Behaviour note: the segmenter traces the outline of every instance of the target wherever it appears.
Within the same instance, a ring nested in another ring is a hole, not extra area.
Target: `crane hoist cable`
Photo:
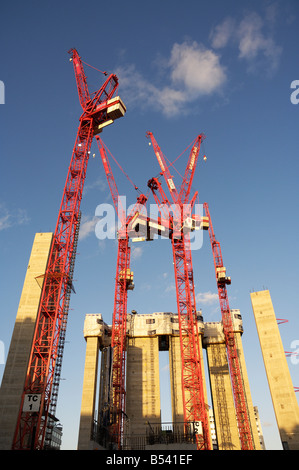
[[[109,74],[105,71],[102,71],[91,65],[85,62],[81,59],[81,62],[90,67],[103,74],[106,76]]]
[[[182,151],[180,155],[177,156],[173,162],[170,162],[170,161],[164,154],[165,159],[170,163],[169,164],[166,168],[165,171],[169,169],[169,168],[173,166],[174,169],[178,174],[181,178],[183,181],[183,177],[174,165],[174,164],[189,148],[190,146],[195,144],[196,139],[194,139],[186,148],[186,149]],[[159,172],[156,176],[157,179],[160,179],[163,173]]]
[[[170,164],[167,168],[168,170],[172,165],[174,168],[177,172],[182,178],[183,180],[183,178],[175,167],[174,164],[189,148],[192,145],[194,145],[196,139],[195,139],[185,148],[187,149],[183,150],[179,156],[178,154],[178,157],[171,163]]]
[[[117,160],[113,155],[104,142],[102,140],[102,143],[105,147],[107,151],[110,155],[116,164],[128,180],[132,185],[136,191],[138,191],[141,195],[142,193],[138,186],[133,182],[129,176],[124,170]]]

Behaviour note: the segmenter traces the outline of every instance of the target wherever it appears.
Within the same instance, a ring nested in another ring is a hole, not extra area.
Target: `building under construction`
[[[69,51],[73,65],[82,112],[54,233],[36,233],[28,266],[0,392],[0,449],[43,450],[58,447],[52,443],[61,431],[57,426],[56,410],[64,346],[80,222],[80,206],[91,145],[95,136],[119,222],[114,307],[111,325],[104,324],[101,314],[86,316],[84,330],[86,353],[78,449],[159,449],[165,448],[204,450],[257,450],[264,447],[257,411],[252,402],[241,338],[243,331],[240,312],[229,307],[227,287],[232,283],[223,262],[220,244],[215,236],[208,204],[204,202],[202,215],[194,210],[199,193],[192,194],[192,185],[204,135],[200,133],[193,141],[180,187],[176,185],[170,172],[170,167],[152,132],[147,132],[161,171],[159,176],[148,180],[147,185],[159,211],[157,219],[148,218],[145,210],[149,195],[139,194],[135,205],[129,214],[125,213],[109,161],[107,148],[100,136],[104,128],[125,115],[126,107],[119,96],[115,96],[118,89],[118,77],[111,73],[97,91],[90,94],[81,59],[77,51],[73,49]],[[167,237],[172,248],[177,307],[177,312],[157,312],[150,315],[127,313],[127,293],[135,288],[130,263],[130,245],[132,241],[151,241],[157,236]],[[277,347],[280,339],[269,294],[256,292],[251,298],[272,399],[284,449],[299,449],[299,411],[283,350]],[[206,231],[211,245],[221,316],[217,323],[204,322],[196,306],[190,234],[198,230]],[[169,351],[172,423],[167,428],[161,421],[159,366],[159,351]],[[101,350],[100,387],[97,391],[98,352]],[[210,385],[211,404],[206,382]],[[202,350],[206,350],[206,367]],[[164,190],[162,178],[170,196]],[[99,410],[95,417],[95,402]]]
[[[170,312],[156,312],[152,314],[129,314],[127,321],[127,359],[126,388],[127,394],[122,448],[127,449],[171,449],[196,449],[194,426],[185,429],[181,378],[182,372],[179,330],[178,325],[178,315]],[[113,437],[109,433],[112,409],[108,406],[111,393],[111,370],[112,366],[111,327],[103,322],[102,314],[88,314],[85,319],[84,334],[86,341],[86,355],[78,449],[113,448]],[[213,436],[211,431],[211,448],[223,450],[240,450],[240,441],[232,392],[222,322],[204,322],[201,312],[197,312],[197,318],[202,365],[204,369],[203,347],[206,351],[208,366],[208,372],[213,406],[209,407],[208,388],[204,377],[204,385],[205,405],[210,417],[210,426],[214,419],[216,432]],[[260,449],[263,441],[261,431],[257,428],[246,369],[241,339],[243,332],[242,318],[239,310],[231,310],[239,357],[242,364],[242,372],[255,449]],[[172,421],[167,424],[161,422],[161,400],[159,358],[159,351],[169,351],[169,372]],[[101,349],[100,386],[97,390],[98,354]],[[95,406],[99,407],[98,415],[95,420]]]

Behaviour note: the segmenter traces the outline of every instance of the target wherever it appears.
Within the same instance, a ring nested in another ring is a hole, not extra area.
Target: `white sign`
[[[38,412],[40,408],[41,398],[41,394],[26,394],[24,400],[23,408],[23,412]]]
[[[201,421],[195,421],[194,424],[194,433],[198,435],[199,434],[203,434],[202,423]]]

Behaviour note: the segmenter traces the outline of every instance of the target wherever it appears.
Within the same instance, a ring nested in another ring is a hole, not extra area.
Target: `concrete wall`
[[[219,450],[240,450],[240,442],[237,423],[233,395],[232,390],[223,329],[220,322],[205,323],[204,345],[207,352],[208,367],[213,406],[215,424],[218,446]]]
[[[35,236],[30,257],[24,282],[9,350],[8,354],[0,391],[0,450],[11,450],[22,395],[33,338],[35,324],[39,306],[44,276],[46,269],[53,236],[53,233],[37,233]]]
[[[79,432],[78,445],[78,450],[89,450],[91,443],[91,435],[94,417],[97,378],[99,347],[99,340],[97,336],[88,336],[86,339],[86,352],[84,373],[82,397]]]
[[[241,337],[240,333],[236,332],[235,337],[238,353],[245,392],[247,406],[251,428],[253,441],[255,450],[261,450],[260,440],[259,438],[257,425],[253,403],[250,388],[245,359]]]
[[[223,329],[221,322],[205,322],[204,345],[207,351],[208,366],[213,404],[215,422],[218,444],[220,450],[240,450],[240,442],[230,375],[228,360]],[[260,450],[261,448],[252,400],[244,354],[241,336],[243,333],[243,324],[239,309],[231,309],[231,312],[240,367],[247,405],[252,436],[255,450]]]
[[[159,361],[159,349],[158,336],[152,337],[143,337],[129,338],[127,352],[127,375],[126,412],[130,425],[129,434],[131,437],[131,445],[133,449],[139,436],[145,436],[150,430],[151,426],[160,425],[161,419],[160,390]]]
[[[292,382],[276,318],[269,290],[250,293],[252,306],[258,333],[262,353],[269,386],[278,427],[283,447],[290,450],[299,450],[299,409]]]
[[[170,383],[171,393],[172,415],[173,423],[183,423],[184,421],[183,401],[182,392],[182,364],[181,353],[180,340],[179,336],[172,336],[169,340],[169,361]]]

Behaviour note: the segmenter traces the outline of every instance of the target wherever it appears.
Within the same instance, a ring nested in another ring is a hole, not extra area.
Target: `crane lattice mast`
[[[133,274],[130,268],[130,254],[129,237],[127,228],[132,219],[141,212],[147,201],[147,197],[142,194],[138,196],[137,201],[130,213],[126,215],[124,209],[121,204],[121,200],[103,141],[97,136],[97,142],[108,183],[118,218],[120,227],[118,231],[118,247],[117,264],[115,282],[115,290],[112,329],[111,347],[113,351],[112,370],[112,394],[110,406],[110,430],[112,439],[119,449],[122,447],[123,442],[126,393],[125,384],[126,352],[127,330],[126,332],[127,320],[127,298],[128,290],[133,290],[134,286],[133,279]]]
[[[223,328],[226,344],[229,365],[237,419],[242,450],[254,450],[254,446],[247,404],[242,375],[241,366],[238,354],[228,297],[226,285],[231,283],[231,278],[226,276],[226,269],[223,265],[223,261],[220,244],[216,239],[212,223],[208,204],[204,202],[204,210],[209,222],[209,232],[211,245],[213,254],[218,293],[222,318]]]
[[[113,107],[109,106],[116,91],[118,87],[118,77],[112,73],[97,92],[91,98],[88,90],[86,78],[81,60],[76,50],[72,48],[69,52],[73,62],[79,97],[83,112],[81,116],[67,176],[48,262],[45,274],[32,345],[13,443],[13,449],[43,449],[48,418],[51,402],[51,396],[58,352],[62,326],[65,328],[67,299],[70,285],[77,226],[79,222],[80,207],[90,150],[93,138],[105,125],[113,121],[110,111]],[[32,394],[36,396],[38,405],[34,412],[25,406],[27,397]]]
[[[211,450],[211,441],[208,414],[204,394],[204,377],[202,367],[202,361],[199,344],[200,338],[198,331],[196,305],[194,291],[194,283],[189,230],[184,229],[186,220],[190,215],[191,205],[189,201],[189,196],[200,148],[201,136],[199,136],[191,151],[180,193],[176,189],[173,179],[166,164],[165,158],[152,133],[148,132],[147,136],[151,138],[157,159],[174,203],[170,204],[157,177],[151,179],[148,183],[156,202],[164,213],[168,210],[169,221],[171,218],[171,211],[173,215],[171,228],[172,232],[172,245],[179,324],[182,365],[182,386],[184,421],[186,428],[193,426],[198,450]],[[157,191],[159,191],[162,202],[158,198]]]

